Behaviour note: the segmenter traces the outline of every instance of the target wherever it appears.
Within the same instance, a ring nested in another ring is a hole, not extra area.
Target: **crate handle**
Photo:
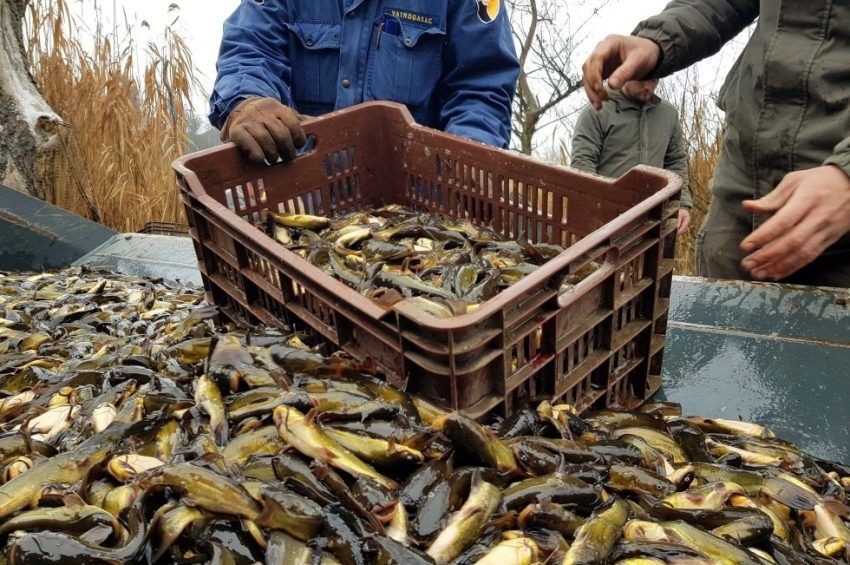
[[[304,145],[296,150],[295,160],[301,158],[313,152],[317,148],[318,142],[318,137],[313,134],[308,134]],[[284,162],[282,158],[278,156],[278,160],[273,163],[266,162],[267,165],[272,166],[277,166],[283,164],[288,165],[292,163],[288,162]]]
[[[306,155],[316,149],[318,142],[318,137],[314,134],[307,134],[306,141],[304,145],[296,151],[296,159]]]

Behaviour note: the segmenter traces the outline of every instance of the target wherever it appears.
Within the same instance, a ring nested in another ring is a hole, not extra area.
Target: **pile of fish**
[[[564,251],[561,246],[545,243],[531,244],[521,234],[517,241],[507,241],[493,230],[478,227],[464,220],[455,220],[439,214],[417,212],[395,204],[374,210],[365,210],[332,219],[300,214],[266,213],[264,227],[267,234],[314,265],[387,308],[403,300],[408,300],[433,316],[447,318],[473,312],[483,303],[530,274],[538,267]],[[588,263],[566,282],[563,290],[567,291],[600,267],[595,263]]]
[[[536,401],[505,420],[486,426],[386,385],[367,367],[339,355],[322,355],[305,336],[270,332],[242,333],[214,326],[215,309],[204,304],[199,290],[126,277],[70,271],[56,274],[0,278],[0,563],[63,563],[364,564],[495,564],[499,565],[625,563],[815,564],[847,560],[849,467],[812,458],[758,425],[682,416],[679,406],[655,402],[636,412],[597,411],[581,417],[569,406]]]

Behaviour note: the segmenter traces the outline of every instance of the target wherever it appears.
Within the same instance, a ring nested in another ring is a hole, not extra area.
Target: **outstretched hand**
[[[634,36],[610,35],[598,44],[583,66],[584,87],[589,101],[596,109],[600,109],[603,103],[608,100],[608,93],[603,82],[607,78],[609,86],[616,90],[621,88],[627,81],[644,79],[657,65],[661,54],[660,47],[653,40]]]
[[[774,215],[741,243],[741,248],[747,255],[740,265],[756,280],[779,280],[789,276],[815,260],[829,247],[850,231],[850,177],[840,168],[831,165],[789,173],[771,193],[757,201],[744,201],[744,206],[749,212]]]

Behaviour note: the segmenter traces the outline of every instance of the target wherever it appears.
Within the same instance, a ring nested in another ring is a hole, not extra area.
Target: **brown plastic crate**
[[[304,126],[317,145],[290,165],[252,165],[231,145],[192,154],[174,163],[209,300],[220,306],[225,318],[239,324],[272,324],[310,330],[357,358],[373,358],[389,381],[478,418],[494,413],[507,415],[524,400],[547,396],[574,404],[580,409],[643,401],[658,390],[673,264],[680,178],[664,171],[640,166],[615,181],[540,162],[416,125],[407,110],[393,103],[373,102],[309,121]],[[392,202],[489,226],[507,237],[562,244],[569,249],[525,279],[491,299],[475,313],[449,320],[436,319],[404,303],[386,311],[283,247],[251,224],[264,209],[332,216]],[[604,266],[565,294],[559,291],[565,278],[593,259]]]

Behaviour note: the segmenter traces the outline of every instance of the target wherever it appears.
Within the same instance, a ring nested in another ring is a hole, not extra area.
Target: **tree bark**
[[[0,182],[16,189],[44,199],[44,185],[52,180],[54,156],[59,144],[59,127],[63,122],[42,97],[29,71],[22,33],[22,23],[29,0],[0,0]]]

